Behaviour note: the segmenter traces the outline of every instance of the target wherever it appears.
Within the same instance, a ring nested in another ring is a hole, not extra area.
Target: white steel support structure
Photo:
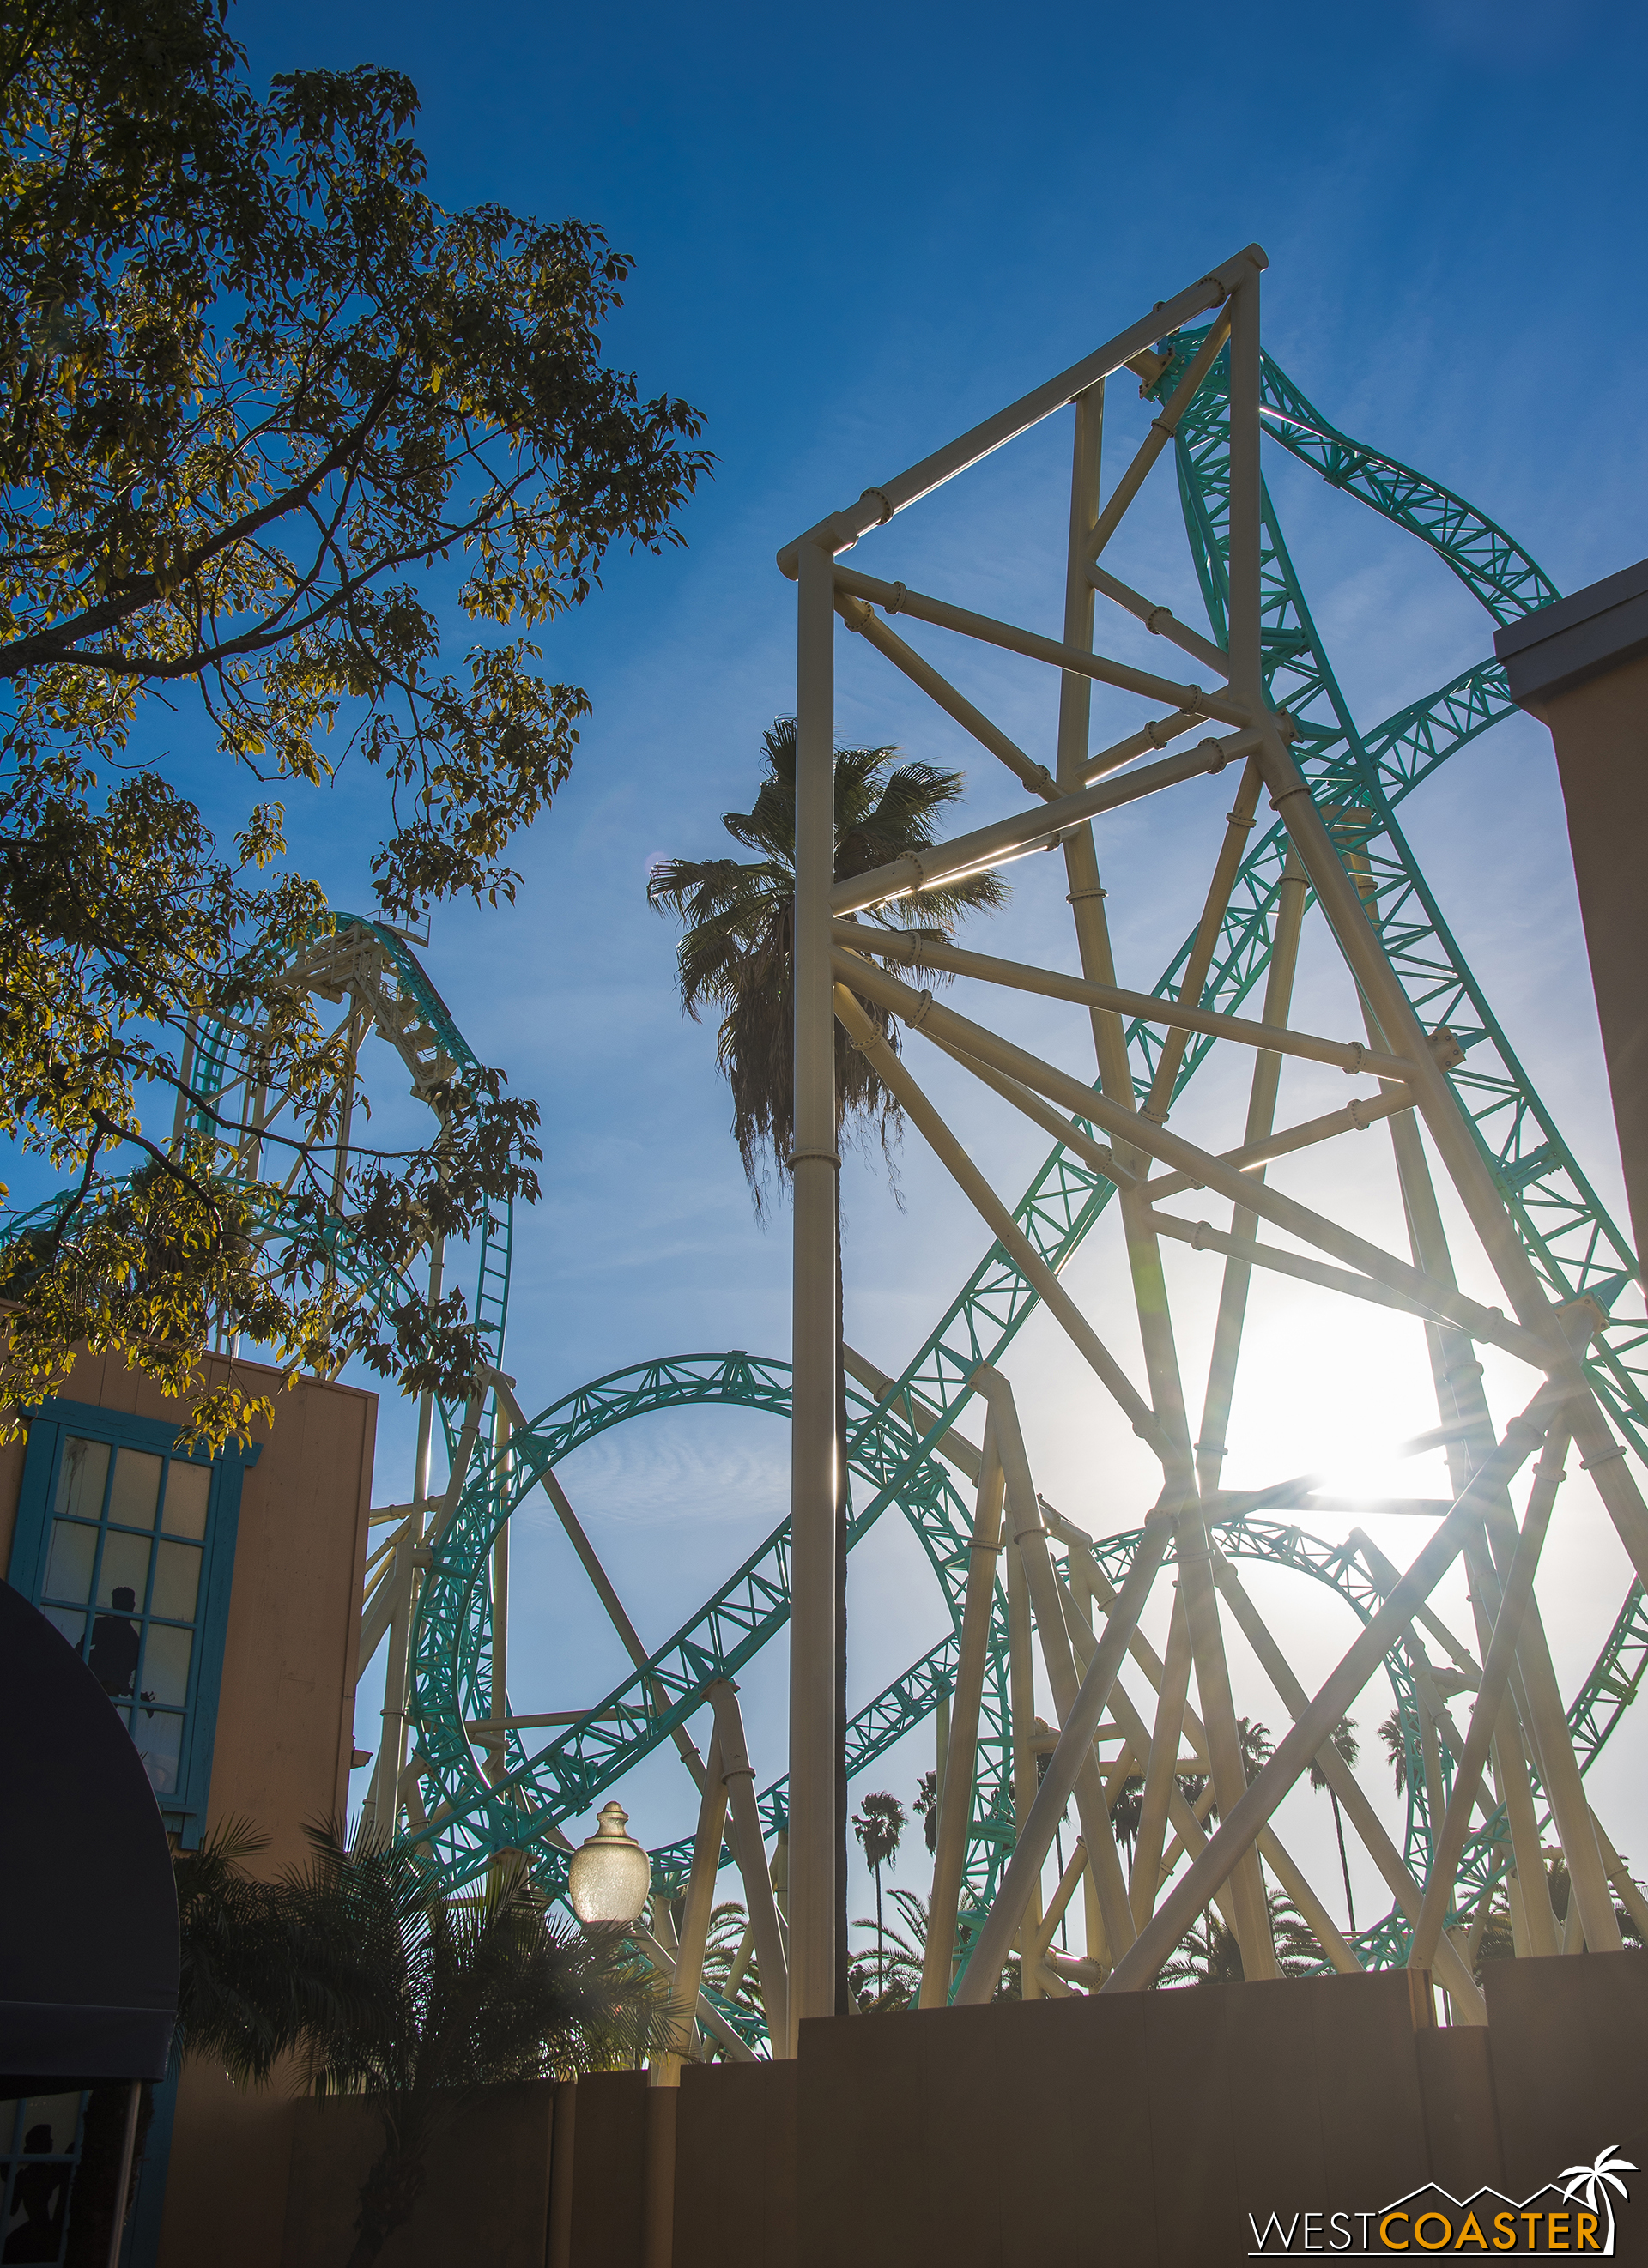
[[[1218,1940],[1223,1975],[1409,1962],[1432,1973],[1456,2024],[1486,2021],[1476,1968],[1490,1928],[1523,1955],[1615,1950],[1623,1921],[1648,1934],[1648,1902],[1590,1804],[1539,1605],[1570,1533],[1563,1464],[1589,1471],[1637,1574],[1648,1576],[1648,1511],[1580,1362],[1605,1314],[1588,1299],[1551,1304],[1451,1079],[1460,1043],[1422,1023],[1385,948],[1373,814],[1322,789],[1314,726],[1268,706],[1279,537],[1266,513],[1260,439],[1278,409],[1261,354],[1262,251],[1249,246],[1056,377],[783,549],[798,602],[794,1021],[794,1307],[790,1522],[761,1581],[760,1613],[789,1631],[788,1786],[760,1795],[728,1667],[698,1687],[669,1645],[651,1655],[544,1447],[552,1410],[528,1421],[501,1370],[479,1370],[466,1410],[422,1400],[411,1500],[373,1513],[358,1666],[385,1652],[383,1732],[364,1808],[369,1825],[427,1837],[449,1815],[423,1692],[434,1675],[418,1627],[454,1573],[442,1558],[464,1500],[542,1487],[634,1676],[595,1706],[518,1714],[509,1693],[508,1531],[486,1537],[487,1657],[462,1724],[493,1815],[493,1878],[566,1854],[520,1785],[525,1734],[599,1736],[646,1710],[690,1777],[696,1833],[661,1869],[636,1944],[669,1981],[674,2036],[653,2077],[669,2088],[684,2054],[794,2055],[799,2023],[841,2007],[841,1557],[847,1375],[967,1482],[937,1712],[935,1859],[919,2005],[987,2001],[1011,1962],[1024,1997],[1137,1989]],[[888,1375],[841,1341],[837,1049],[856,1046],[992,1241],[999,1261],[1078,1357],[1071,1416],[1153,1463],[1147,1484],[1103,1482],[1115,1528],[1096,1541],[1038,1495],[1038,1405],[1005,1336],[942,1344],[957,1367]],[[1447,1492],[1365,1501],[1329,1492],[1283,1451],[1264,1486],[1232,1488],[1255,1366],[1247,1312],[1282,1287],[1313,1334],[1376,1310],[1426,1343]],[[949,590],[949,561],[907,586],[879,533],[987,455],[1069,410],[1069,509],[1044,516],[1046,618],[1026,623],[994,585],[987,613]],[[881,679],[976,748],[965,831],[837,882],[834,795],[838,659],[857,699]],[[1206,569],[1210,636],[1173,615],[1129,556],[1134,507],[1186,418],[1206,447],[1228,401],[1228,524]],[[1262,1510],[1340,1526],[1363,1628],[1328,1675],[1304,1673],[1244,1568],[1240,1524]],[[388,933],[356,924],[313,948],[299,974],[339,1008],[351,1058],[373,1029],[398,1049],[425,1101],[452,1071],[435,996]],[[1102,1314],[1028,1200],[1016,1210],[983,1167],[972,1114],[1007,1106],[1113,1191]],[[883,925],[890,903],[1014,861],[1016,882],[1063,899],[1070,929],[1032,962]],[[1190,943],[1157,992],[1126,964],[1139,909],[1117,836],[1148,802],[1174,831]],[[1361,1697],[1383,1664],[1412,1728],[1405,1759],[1427,1826],[1406,1842],[1334,1741]],[[1254,832],[1280,820],[1260,962],[1225,967]],[[1374,1240],[1362,1180],[1331,1172],[1347,1149],[1380,1156],[1407,1232],[1400,1252]],[[1197,1119],[1173,1120],[1180,1072],[1212,1042],[1241,1074]],[[1349,1857],[1308,1866],[1308,1805],[1277,1814],[1306,1778],[1332,1794]],[[1355,1037],[1297,1020],[1322,961],[1353,986]],[[284,1123],[251,1046],[243,1079],[247,1162]],[[741,1874],[747,1925],[729,1964],[709,1925],[722,1865]],[[1013,671],[1057,696],[1009,731],[981,705]],[[1389,1896],[1387,1917],[1359,1931],[1347,1893],[1353,1863]],[[1393,1559],[1354,1521],[1378,1514],[1408,1523]],[[1142,439],[1122,384],[1141,377],[1158,406]],[[1281,1736],[1267,1763],[1238,1706],[1263,1714]],[[458,1258],[427,1241],[431,1305]],[[1353,1081],[1349,1102],[1322,1108],[1324,1067]],[[970,1394],[982,1409],[978,1447],[953,1423]],[[1469,1605],[1437,1597],[1451,1568],[1464,1571]],[[1174,1298],[1203,1270],[1206,1312]],[[999,1879],[979,1852],[1017,1837]],[[916,968],[955,981],[935,999]],[[333,1189],[344,1188],[345,1110]]]
[[[794,1100],[791,1538],[788,2035],[783,2052],[794,2054],[796,2027],[803,2018],[834,2014],[836,2002],[837,1784],[835,1702],[837,1597],[835,1530],[838,1489],[837,1382],[841,1328],[837,1312],[838,1155],[831,925],[834,860],[833,558],[827,548],[810,541],[801,548],[798,579],[797,742],[794,968]]]
[[[1261,282],[1266,259],[1251,246],[1072,368],[892,481],[870,489],[779,553],[798,588],[790,2052],[796,2022],[831,2006],[829,1552],[839,1355],[832,1013],[1158,1462],[1162,1476],[1118,1587],[1103,1575],[1076,1530],[1038,1509],[1006,1376],[982,1369],[972,1381],[989,1408],[983,1461],[956,1447],[979,1497],[948,1749],[940,1789],[932,1930],[919,1996],[989,1999],[1009,1953],[1024,1948],[1022,1991],[1134,1990],[1157,1976],[1200,1912],[1216,1910],[1251,1979],[1277,1974],[1266,1869],[1327,1963],[1362,1965],[1314,1884],[1277,1837],[1277,1806],[1313,1768],[1412,1926],[1412,1962],[1435,1970],[1456,2021],[1482,2021],[1482,2001],[1464,1953],[1446,1925],[1488,1765],[1509,1815],[1515,1869],[1506,1876],[1519,1951],[1559,1950],[1536,1831],[1533,1773],[1574,1886],[1561,1950],[1618,1948],[1613,1887],[1625,1875],[1581,1786],[1533,1594],[1541,1549],[1559,1512],[1562,1449],[1571,1438],[1639,1574],[1648,1574],[1648,1513],[1578,1359],[1600,1315],[1557,1309],[1545,1294],[1446,1073],[1459,1051],[1445,1031],[1427,1034],[1367,916],[1353,856],[1342,853],[1292,748],[1291,720],[1268,706],[1262,664]],[[1365,1540],[1369,1574],[1384,1602],[1326,1682],[1312,1695],[1216,1543],[1221,1520],[1238,1504],[1313,1502],[1309,1476],[1235,1500],[1220,1491],[1245,1322],[1255,1269],[1421,1319],[1452,1446],[1452,1498],[1403,1506],[1435,1527],[1404,1574]],[[868,874],[836,885],[830,821],[837,616],[959,726],[1031,798],[1031,805]],[[1060,635],[996,618],[846,564],[841,554],[1044,418],[1075,410]],[[1115,1184],[1135,1322],[1133,1351],[1102,1341],[1078,1302],[1034,1253],[904,1047],[895,1048],[867,1012],[891,1015]],[[1085,1072],[918,990],[897,972],[919,949],[877,926],[876,909],[942,881],[1060,847],[1079,978],[921,939],[918,955],[1008,1007],[1024,990],[1084,1010],[1092,1064]],[[1124,582],[1112,567],[1129,505],[1222,355],[1229,389],[1228,644],[1218,647]],[[1112,813],[1230,768],[1231,803],[1176,993],[1142,996],[1119,982],[1101,875]],[[1439,1864],[1417,1881],[1335,1745],[1334,1736],[1387,1650],[1406,1648],[1423,1711],[1423,1762]],[[1007,1589],[1018,1841],[971,1946],[955,1934],[989,1601]],[[1202,992],[1253,825],[1267,798],[1289,847],[1261,1016],[1254,1021],[1202,1005]],[[1371,1242],[1352,1219],[1323,1213],[1285,1193],[1287,1160],[1382,1119],[1388,1121],[1412,1241],[1411,1260]],[[1004,731],[930,654],[889,627],[892,616],[1060,672],[1051,765]],[[1253,1050],[1245,1117],[1217,1150],[1191,1143],[1166,1125],[1184,1052],[1198,1034]],[[1106,499],[1103,494],[1106,380],[1129,365],[1153,383],[1171,366],[1160,345],[1193,318],[1213,313],[1157,419]],[[1223,1256],[1216,1320],[1194,1438],[1163,1260],[1162,1238]],[[1481,1664],[1449,1639],[1475,1690],[1467,1734],[1451,1717],[1420,1638],[1437,1583],[1461,1557],[1470,1571]],[[1308,904],[1366,1007],[1367,1041],[1330,1040],[1291,1023]],[[1228,1616],[1264,1671],[1288,1728],[1268,1760],[1246,1752],[1224,1648]],[[1448,1180],[1510,1313],[1467,1297],[1456,1278],[1430,1184],[1426,1145]],[[1346,1109],[1295,1123],[1280,1108],[1286,1067],[1334,1062],[1381,1085]],[[1106,653],[1101,596],[1192,658],[1197,681],[1145,669]],[[1525,1408],[1497,1436],[1474,1348],[1499,1347],[1526,1370]],[[1092,750],[1093,687],[1149,704],[1140,728]],[[1178,1573],[1165,1663],[1137,1626],[1170,1554]],[[1053,1953],[1055,1924],[1084,1881],[1090,1950],[1085,1960]],[[1074,1797],[1083,1836],[1053,1890],[1043,1867]],[[1127,1020],[1163,1029],[1149,1084],[1134,1086]],[[1122,1873],[1113,1815],[1129,1787],[1139,1790],[1129,1875]],[[1198,1190],[1230,1207],[1228,1230],[1167,1208]],[[1511,1491],[1544,1445],[1525,1519]],[[1142,1709],[1121,1679],[1130,1656],[1153,1689]],[[1057,1733],[1031,1735],[1036,1705],[1052,1706]]]

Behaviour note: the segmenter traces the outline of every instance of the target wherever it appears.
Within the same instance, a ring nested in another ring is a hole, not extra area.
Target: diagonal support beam
[[[725,1679],[713,1681],[706,1691],[714,1711],[721,1774],[736,1835],[736,1853],[759,1970],[760,1985],[772,2055],[780,2060],[790,2051],[788,1966],[754,1791],[754,1771],[749,1756],[735,1688]]]
[[[539,1478],[620,1640],[636,1668],[647,1672],[651,1659],[551,1466],[546,1467]],[[684,1726],[676,1726],[673,1734],[674,1743],[701,1793],[706,1784],[704,1762]],[[663,1688],[651,1681],[652,1704],[662,1716],[669,1705]]]
[[[1223,315],[1209,327],[1208,334],[1166,405],[1159,412],[1099,516],[1088,542],[1087,559],[1094,563],[1104,550],[1158,456],[1173,438],[1180,421],[1209,372],[1230,333],[1230,316]]]
[[[1014,1852],[956,1994],[956,2005],[979,2005],[989,1999],[1062,1818],[1074,1794],[1076,1778],[1114,1690],[1123,1660],[1173,1535],[1171,1506],[1159,1506],[1149,1515],[1129,1571],[1113,1604]]]
[[[930,1023],[934,1037],[947,1042],[953,1052],[988,1064],[1127,1144],[1250,1209],[1281,1228],[1429,1307],[1446,1298],[1448,1315],[1472,1336],[1493,1340],[1542,1368],[1574,1369],[1568,1354],[1533,1332],[1506,1325],[1503,1315],[1457,1293],[1449,1294],[1413,1267],[1248,1175],[1232,1170],[1195,1146],[994,1035],[870,964],[841,955],[841,980],[919,1030]],[[1587,1394],[1582,1378],[1571,1381]]]
[[[1155,1908],[1171,1800],[1177,1786],[1179,1745],[1184,1727],[1192,1663],[1190,1632],[1185,1599],[1176,1588],[1155,1722],[1147,1757],[1139,1822],[1133,1850],[1130,1901],[1136,1932]]]
[[[1004,1472],[1014,1543],[1024,1573],[1056,1712],[1061,1727],[1075,1702],[1079,1685],[1070,1640],[1010,1385],[999,1372],[982,1365],[974,1377],[988,1400]],[[1075,1791],[1106,1939],[1113,1958],[1132,1942],[1135,1931],[1108,1808],[1090,1749],[1077,1771]]]
[[[1226,1814],[1210,1844],[1169,1892],[1151,1922],[1108,1981],[1107,1991],[1146,1989],[1214,1889],[1250,1847],[1294,1782],[1325,1746],[1422,1598],[1427,1597],[1461,1550],[1490,1490],[1505,1486],[1538,1446],[1564,1397],[1563,1389],[1548,1381],[1520,1416],[1511,1420],[1504,1441],[1479,1471],[1430,1542],[1423,1548],[1383,1608],[1368,1623],[1234,1808]]]
[[[830,908],[836,917],[920,892],[1017,858],[1054,843],[1071,826],[1126,806],[1195,777],[1222,771],[1234,757],[1246,755],[1256,743],[1256,735],[1243,731],[1222,740],[1204,739],[1190,750],[1060,796],[1058,800],[922,850],[831,885]]]
[[[1446,1924],[1474,1803],[1506,1697],[1524,1618],[1532,1601],[1534,1579],[1562,1476],[1562,1458],[1567,1444],[1566,1433],[1554,1425],[1536,1468],[1528,1507],[1499,1605],[1465,1745],[1435,1849],[1421,1913],[1410,1945],[1408,1966],[1429,1967]]]
[[[1328,1737],[1314,1759],[1406,1918],[1417,1921],[1423,1893],[1385,1829],[1363,1787]],[[1238,1624],[1290,1717],[1298,1721],[1310,1705],[1307,1695],[1230,1563],[1215,1551],[1214,1576]],[[1469,1968],[1445,1935],[1437,1949],[1437,1977],[1452,2000],[1457,2019],[1474,2024],[1486,2022],[1485,2004]]]
[[[1068,404],[1205,311],[1220,306],[1244,279],[1267,265],[1267,256],[1258,244],[1249,244],[1209,273],[1140,318],[1098,349],[901,474],[862,493],[857,503],[824,520],[778,552],[780,571],[794,578],[802,543],[828,544],[834,551],[846,549],[866,534]]]
[[[1046,1263],[1042,1261],[922,1090],[845,986],[838,984],[835,994],[836,1013],[845,1030],[918,1128],[1129,1419],[1134,1432],[1165,1460],[1168,1445],[1154,1415]]]
[[[1172,1000],[966,950],[927,937],[866,927],[838,919],[831,926],[835,943],[882,961],[909,961],[1017,990],[1064,1000],[1181,1031],[1201,1033],[1249,1047],[1329,1065],[1352,1075],[1368,1073],[1404,1080],[1410,1067],[1403,1059],[1358,1042],[1326,1039],[1268,1022],[1259,1022],[1197,1007],[1193,1000]]]
[[[889,613],[902,613],[979,642],[1159,703],[1166,703],[1241,728],[1254,722],[1251,704],[1225,692],[1209,692],[1195,683],[1176,681],[924,593],[838,565],[834,571],[835,588],[868,601]]]
[[[670,2003],[671,2033],[669,2051],[661,2057],[654,2084],[678,2085],[680,2059],[690,2051],[693,2022],[700,2003],[702,1972],[721,1859],[728,1800],[718,1737],[712,1741],[676,1952],[676,1964]]]
[[[927,1933],[918,2004],[921,2007],[945,2007],[950,1996],[958,1911],[976,1772],[976,1748],[995,1591],[995,1561],[1001,1547],[1004,1477],[992,1427],[987,1423],[979,1473],[945,1766],[940,1793]]]
[[[1170,608],[1149,600],[1096,564],[1089,568],[1088,574],[1094,589],[1134,615],[1154,635],[1163,636],[1219,675],[1229,677],[1229,655],[1175,617]]]

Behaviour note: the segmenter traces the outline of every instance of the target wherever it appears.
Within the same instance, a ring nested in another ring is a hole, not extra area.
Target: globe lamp
[[[645,1850],[626,1832],[627,1814],[615,1800],[600,1811],[595,1835],[587,1838],[571,1859],[568,1879],[568,1894],[578,1919],[586,1926],[632,1923],[640,1914],[651,1890],[650,1861]]]

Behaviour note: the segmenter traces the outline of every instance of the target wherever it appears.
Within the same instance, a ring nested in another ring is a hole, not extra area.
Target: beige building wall
[[[306,1856],[305,1822],[345,1816],[351,1761],[358,1606],[365,1565],[377,1407],[375,1394],[304,1379],[287,1390],[278,1372],[240,1362],[236,1376],[275,1402],[276,1425],[254,1429],[262,1454],[244,1472],[208,1804],[209,1828],[232,1816],[246,1817],[270,1838],[254,1871],[271,1875]],[[236,2090],[222,2073],[191,2063],[181,2080],[159,2254],[161,2268],[215,2268],[226,2257],[241,2268],[280,2268],[293,2116],[290,2087]],[[116,1357],[86,1357],[78,1362],[62,1398],[164,1422],[180,1410]],[[23,1468],[23,1443],[0,1447],[0,1568],[8,1559]],[[206,1366],[211,1383],[228,1374],[227,1360],[211,1358]]]
[[[1636,1251],[1641,1257],[1648,1234],[1648,559],[1521,618],[1495,634],[1512,698],[1549,727],[1555,747],[1614,1108]]]
[[[1637,1251],[1641,1256],[1648,1233],[1648,656],[1641,656],[1541,702],[1541,711],[1552,733],[1566,808],[1570,838],[1609,1079]]]

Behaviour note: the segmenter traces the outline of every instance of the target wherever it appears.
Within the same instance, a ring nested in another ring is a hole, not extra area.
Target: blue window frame
[[[259,1454],[228,1449],[215,1459],[176,1450],[174,1425],[54,1399],[31,1419],[8,1580],[45,1613],[92,1668],[139,1749],[167,1828],[189,1849],[198,1845],[205,1819],[243,1470]]]

